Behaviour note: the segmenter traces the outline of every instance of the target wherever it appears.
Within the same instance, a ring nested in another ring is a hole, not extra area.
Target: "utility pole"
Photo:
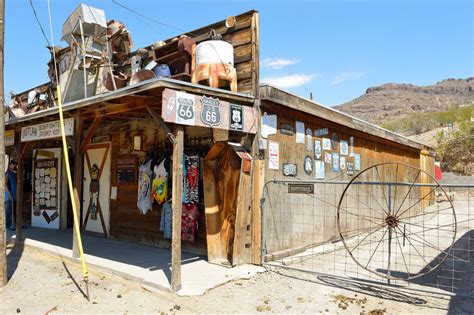
[[[6,286],[7,280],[7,271],[6,240],[7,240],[6,236],[5,197],[4,191],[5,183],[5,156],[4,135],[5,131],[4,118],[4,27],[5,5],[5,0],[0,0],[0,108],[0,181],[0,185],[1,189],[0,194],[0,287]]]

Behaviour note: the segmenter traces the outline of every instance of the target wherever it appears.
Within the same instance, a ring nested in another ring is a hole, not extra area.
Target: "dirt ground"
[[[68,261],[64,261],[59,257],[32,248],[16,248],[9,251],[9,274],[11,278],[7,286],[0,290],[0,314],[13,314],[17,313],[30,314],[95,313],[133,314],[140,313],[176,314],[183,313],[277,313],[378,314],[453,314],[472,313],[474,309],[473,301],[415,292],[403,291],[338,279],[285,270],[265,272],[249,280],[234,281],[208,291],[205,295],[194,297],[180,297],[173,294],[155,290],[127,280],[90,270],[90,284],[91,302],[87,301],[82,295],[81,270],[79,265]]]

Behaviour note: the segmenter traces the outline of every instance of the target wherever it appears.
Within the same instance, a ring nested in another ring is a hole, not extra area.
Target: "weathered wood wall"
[[[264,214],[264,245],[268,253],[272,253],[276,255],[280,252],[285,252],[310,246],[339,238],[336,221],[337,206],[346,184],[316,183],[314,195],[296,194],[289,194],[287,186],[269,183],[273,180],[288,180],[315,181],[315,169],[310,176],[304,172],[304,158],[308,155],[312,157],[314,169],[314,139],[331,138],[334,131],[338,136],[339,141],[344,140],[348,142],[350,137],[354,137],[354,152],[361,156],[361,170],[378,163],[398,162],[416,167],[420,167],[420,150],[403,145],[364,133],[327,120],[269,102],[262,102],[261,110],[269,115],[277,114],[277,128],[282,124],[290,124],[295,130],[294,135],[286,135],[277,130],[277,134],[268,136],[268,141],[275,141],[279,143],[279,158],[280,170],[269,170],[268,165],[268,150],[266,150],[265,180],[266,184],[264,191],[265,203],[263,208]],[[358,199],[350,206],[360,208],[361,214],[370,206],[385,202],[380,186],[360,185],[352,193]],[[385,170],[380,167],[380,176],[382,181],[397,181],[408,182],[412,181],[416,175],[416,170],[410,169],[406,172]],[[312,131],[312,151],[308,152],[305,144],[296,144],[295,121],[304,122],[305,130],[309,127]],[[350,181],[353,176],[348,176],[346,169],[333,173],[331,164],[325,163],[325,181]],[[281,168],[283,163],[297,163],[297,177],[284,177]],[[329,134],[315,138],[314,131],[322,128],[328,128]],[[378,182],[379,178],[372,171],[365,180]],[[360,218],[348,219],[342,224],[348,226],[354,225]],[[420,195],[420,190],[414,189],[410,193],[410,198],[415,198]],[[346,156],[346,162],[354,162],[354,157]],[[398,188],[398,192],[402,196],[402,191],[407,192],[407,188]],[[321,157],[324,162],[324,149]],[[330,152],[339,152],[339,148]],[[354,177],[359,172],[354,171]],[[364,223],[357,222],[359,226]]]
[[[143,216],[137,207],[137,194],[138,190],[137,183],[124,185],[117,183],[115,174],[117,157],[123,155],[138,157],[138,164],[143,161],[149,146],[155,142],[160,141],[169,142],[164,132],[150,119],[106,121],[96,131],[96,138],[101,141],[108,135],[112,143],[111,187],[117,187],[117,199],[110,202],[110,238],[121,239],[138,242],[143,244],[156,245],[162,247],[170,247],[170,241],[164,238],[163,232],[159,230],[161,217],[161,206],[153,205],[153,209]],[[183,250],[200,254],[206,254],[206,225],[204,213],[204,205],[199,205],[200,213],[199,226],[196,243],[183,242]],[[210,129],[194,127],[185,127],[185,135],[196,137],[200,136],[205,137],[210,137]],[[133,139],[134,135],[140,135],[142,139],[142,151],[133,151]]]

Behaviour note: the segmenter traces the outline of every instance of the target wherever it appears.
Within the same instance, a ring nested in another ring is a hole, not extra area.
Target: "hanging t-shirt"
[[[151,196],[152,200],[155,200],[159,204],[163,203],[166,199],[167,195],[167,180],[168,174],[165,167],[165,163],[166,159],[159,164],[154,166],[154,167]]]
[[[187,203],[186,186],[186,182],[187,182],[186,178],[187,174],[187,163],[188,157],[185,155],[183,155],[182,165],[183,175],[183,180],[182,199],[182,203]]]
[[[196,233],[198,229],[198,225],[199,213],[198,208],[196,204],[186,204],[182,206],[182,226],[181,237],[183,241],[195,242]]]
[[[172,239],[172,206],[168,203],[164,203],[162,209],[162,213],[160,225],[160,231],[164,232],[164,237],[167,239]]]
[[[142,214],[146,214],[151,208],[151,200],[150,196],[151,188],[151,178],[152,172],[150,168],[152,160],[150,160],[146,163],[141,165],[139,169],[138,189],[138,193],[137,206]]]
[[[186,203],[199,203],[199,194],[198,190],[199,180],[199,156],[189,156],[187,160],[186,185]]]

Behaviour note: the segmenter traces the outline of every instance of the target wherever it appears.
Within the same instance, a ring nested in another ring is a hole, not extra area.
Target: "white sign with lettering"
[[[25,142],[61,137],[61,131],[60,122],[58,119],[57,121],[53,121],[39,124],[30,126],[22,127],[21,132],[21,142]],[[69,118],[64,120],[64,127],[66,136],[70,136],[74,134],[74,118]]]

